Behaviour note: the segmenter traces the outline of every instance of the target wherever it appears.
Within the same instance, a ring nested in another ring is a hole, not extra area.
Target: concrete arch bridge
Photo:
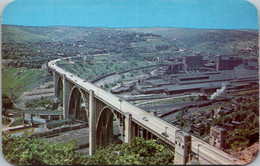
[[[113,132],[114,125],[117,125],[123,142],[128,143],[133,137],[142,137],[146,139],[159,139],[166,145],[172,149],[175,148],[175,163],[185,164],[189,161],[191,152],[196,153],[197,155],[199,149],[199,157],[201,164],[239,164],[244,163],[218,149],[217,149],[193,136],[192,137],[183,132],[178,128],[143,110],[128,102],[123,100],[112,94],[65,70],[56,65],[62,59],[58,59],[48,62],[48,71],[53,74],[54,87],[55,91],[55,96],[59,98],[63,106],[63,119],[72,118],[89,123],[89,154],[94,155],[96,146],[106,146],[114,141]]]

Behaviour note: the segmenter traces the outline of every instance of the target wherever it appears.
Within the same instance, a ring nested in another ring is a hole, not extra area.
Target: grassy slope
[[[56,26],[37,27],[23,26],[13,26],[5,25],[6,28],[10,28],[11,27],[29,34],[38,35],[44,37],[46,38],[44,39],[58,40],[56,41],[75,40],[86,40],[84,39],[93,40],[98,39],[100,34],[114,34],[116,31],[114,29],[106,28],[98,28],[80,27],[76,27]]]
[[[43,83],[45,78],[43,77],[44,71],[40,70],[32,69],[22,71],[22,69],[18,69],[13,67],[4,68],[3,66],[1,67],[5,69],[3,69],[2,74],[2,93],[7,95],[11,98],[13,94],[16,98],[24,92],[36,88],[39,84]]]
[[[2,30],[4,35],[3,36],[3,42],[5,43],[12,42],[16,41],[16,42],[20,41],[21,42],[25,41],[36,42],[42,40],[49,40],[49,38],[45,36],[40,35],[28,32],[21,30],[16,27],[10,26],[2,26]]]

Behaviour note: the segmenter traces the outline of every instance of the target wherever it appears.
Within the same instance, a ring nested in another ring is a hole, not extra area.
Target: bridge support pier
[[[147,131],[144,127],[143,129],[143,137],[146,141],[147,139]]]
[[[67,82],[66,76],[67,75],[63,74],[63,119],[66,119],[68,115],[69,103],[69,101],[71,90],[72,89],[74,85],[68,81]]]
[[[134,137],[140,137],[140,128],[138,124],[134,123]]]
[[[136,137],[136,136],[135,129],[136,131],[135,127],[136,129],[136,124],[133,122],[131,122],[131,139],[135,137]]]
[[[184,132],[185,131],[177,130],[175,133],[175,151],[174,164],[181,165],[185,165],[190,161],[191,147],[191,135]]]
[[[53,72],[53,76],[54,88],[54,96],[58,98],[58,82],[59,74],[58,76],[57,72]]]
[[[128,112],[126,112],[125,119],[125,143],[130,143],[130,141],[132,137],[132,114],[131,114]]]
[[[90,91],[89,96],[89,154],[90,156],[94,155],[95,151],[96,144],[95,140],[96,142],[96,134],[95,136],[96,130],[95,132],[96,127],[95,116],[94,99],[94,93],[91,89]]]

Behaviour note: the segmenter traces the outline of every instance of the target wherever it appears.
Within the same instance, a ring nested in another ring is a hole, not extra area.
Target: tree
[[[93,165],[93,164],[104,165],[112,165],[110,164],[117,165],[166,165],[173,164],[173,159],[174,157],[171,151],[162,145],[155,142],[155,140],[144,140],[143,138],[137,137],[133,139],[132,139],[131,143],[117,144],[113,144],[103,149],[98,150],[94,156],[88,160],[88,164]]]
[[[19,137],[13,136],[15,137],[8,136],[3,133],[2,145],[5,158],[13,164],[18,165],[138,165],[166,165],[173,164],[173,155],[171,151],[162,145],[155,142],[155,140],[146,140],[138,137],[132,140],[131,143],[118,144],[114,144],[110,145],[105,148],[101,148],[97,150],[95,156],[86,156],[77,152],[75,149],[75,141],[66,143],[56,142],[50,142],[38,139],[39,138],[31,138],[26,135]]]
[[[13,164],[18,165],[71,165],[73,164],[78,165],[80,160],[81,161],[86,158],[81,154],[77,153],[74,149],[75,149],[75,142],[70,142],[64,144],[60,142],[49,142],[45,141],[35,138],[29,138],[28,135],[23,135],[22,137],[18,137],[14,136],[15,137],[8,136],[3,133],[2,136],[2,142],[3,154],[7,160]]]

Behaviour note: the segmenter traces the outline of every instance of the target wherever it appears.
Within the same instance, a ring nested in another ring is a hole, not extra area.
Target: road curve
[[[125,113],[128,112],[132,115],[133,121],[139,124],[143,127],[155,133],[155,135],[164,140],[170,145],[174,145],[175,139],[175,132],[178,128],[168,123],[157,117],[152,115],[132,104],[128,102],[123,100],[119,101],[120,98],[104,90],[69,72],[57,66],[57,62],[61,60],[61,59],[56,59],[48,63],[48,67],[53,71],[57,72],[61,75],[66,75],[66,79],[76,85],[88,92],[93,89],[96,98],[97,98],[113,108],[120,110]],[[229,165],[242,164],[246,164],[246,163],[220,150],[197,138],[192,135],[192,151],[197,154],[198,150],[198,144],[199,146],[199,157],[202,164],[212,164],[217,165],[221,164]],[[167,134],[170,136],[165,138],[161,133],[165,131],[165,127],[167,127]],[[144,121],[142,117],[147,117],[149,121]],[[61,58],[66,59],[68,58]]]

